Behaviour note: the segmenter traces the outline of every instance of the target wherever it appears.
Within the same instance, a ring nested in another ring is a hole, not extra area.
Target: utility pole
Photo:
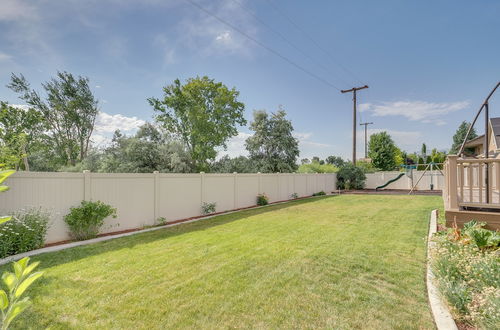
[[[373,124],[373,122],[367,122],[363,123],[360,123],[360,126],[364,126],[364,130],[365,136],[364,134],[365,141],[364,139],[365,143],[365,158],[367,158],[367,126],[371,124]]]
[[[365,85],[361,87],[355,87],[348,90],[341,90],[341,93],[344,93],[353,92],[353,148],[352,146],[353,152],[352,161],[355,166],[356,162],[356,113],[356,101],[357,103],[356,96],[356,91],[368,88],[368,85]]]

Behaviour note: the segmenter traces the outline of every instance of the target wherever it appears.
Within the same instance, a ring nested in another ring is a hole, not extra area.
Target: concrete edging
[[[136,230],[124,233],[104,236],[84,241],[79,241],[63,244],[46,247],[6,257],[7,258],[0,259],[0,266],[24,258],[46,253],[54,252],[80,246],[88,245],[96,243],[133,235],[168,228],[179,225],[209,219],[218,216],[225,215],[242,211],[267,207],[291,202],[299,200],[308,199],[319,197],[325,197],[323,196],[308,196],[289,200],[270,203],[268,205],[260,206],[256,206],[223,212],[218,213],[202,217],[197,217],[193,219],[182,221],[177,220],[177,222],[170,224],[153,227],[140,230]],[[325,196],[332,196],[332,194],[328,194]]]
[[[442,299],[438,289],[434,284],[435,278],[434,273],[433,275],[430,259],[430,250],[435,246],[435,242],[432,241],[433,234],[437,232],[437,226],[438,210],[432,210],[430,218],[427,245],[427,260],[426,283],[429,303],[437,329],[440,330],[458,330],[455,322],[446,304]]]

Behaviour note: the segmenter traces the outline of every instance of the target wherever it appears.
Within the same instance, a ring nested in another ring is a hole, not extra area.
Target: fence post
[[[237,209],[238,203],[237,204],[238,194],[237,177],[237,172],[233,172],[234,186],[233,185],[234,192],[233,197],[234,201],[233,206],[234,209]]]
[[[91,174],[89,170],[83,170],[84,180],[84,200],[86,201],[90,201],[92,196],[91,195]]]
[[[449,205],[451,210],[458,210],[458,196],[457,173],[457,161],[458,155],[448,155],[448,171],[449,179],[448,177],[449,186],[448,193]]]
[[[200,195],[201,203],[203,206],[203,204],[205,200],[204,192],[205,180],[205,172],[200,172],[200,179],[201,177],[200,184]]]
[[[154,214],[153,225],[157,222],[155,221],[159,218],[160,210],[159,212],[160,202],[160,188],[159,171],[155,171],[153,172],[154,182]]]
[[[277,196],[276,201],[280,201],[281,199],[280,182],[280,172],[276,172],[277,178]]]
[[[261,194],[262,193],[261,184],[261,172],[257,172],[258,178],[258,194]]]

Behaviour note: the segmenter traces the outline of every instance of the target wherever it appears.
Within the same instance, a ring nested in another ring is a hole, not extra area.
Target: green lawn
[[[426,237],[430,210],[442,206],[442,198],[432,196],[343,195],[304,200],[229,214],[207,220],[35,257],[47,273],[28,293],[34,297],[34,306],[14,323],[14,327],[25,328],[82,329],[247,328],[426,329],[434,327],[427,301],[424,278]]]

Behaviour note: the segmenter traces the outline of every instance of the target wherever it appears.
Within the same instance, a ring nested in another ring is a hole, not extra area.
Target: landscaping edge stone
[[[80,241],[76,241],[68,243],[53,245],[19,254],[9,256],[0,260],[0,266],[24,258],[46,253],[54,252],[80,246],[88,245],[100,242],[147,232],[154,231],[179,225],[209,219],[214,217],[251,209],[263,208],[275,205],[287,203],[299,200],[322,197],[326,196],[308,196],[289,200],[275,202],[262,206],[254,206],[233,210],[211,214],[206,216],[202,216],[172,221],[174,223],[138,230],[134,230],[123,233],[115,234],[106,234],[103,236],[88,240]],[[325,194],[327,196],[331,196],[336,194]]]
[[[432,249],[436,243],[432,241],[433,234],[437,232],[437,228],[438,210],[432,210],[430,218],[427,245],[427,260],[426,283],[429,302],[435,323],[438,330],[458,330],[455,322],[450,312],[446,303],[441,298],[441,296],[435,284],[435,277],[432,271],[430,256],[431,247]]]

